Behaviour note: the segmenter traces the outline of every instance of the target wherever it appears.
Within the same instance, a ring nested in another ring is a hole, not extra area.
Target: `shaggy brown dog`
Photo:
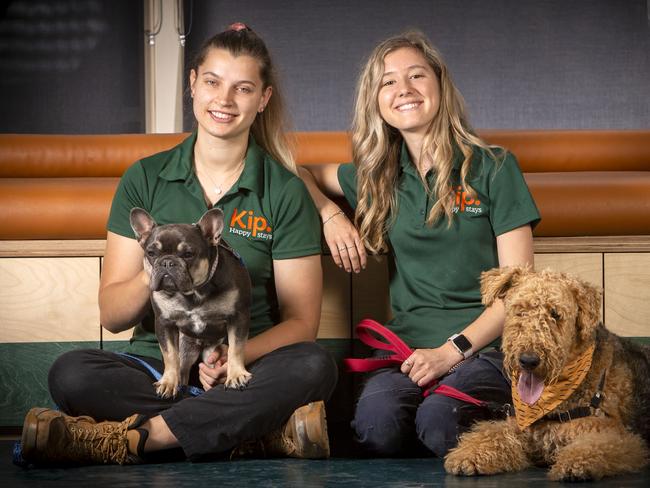
[[[502,340],[505,368],[512,379],[515,414],[503,421],[480,422],[460,438],[459,445],[445,457],[446,472],[460,475],[492,474],[522,470],[534,464],[551,467],[548,476],[554,480],[587,480],[639,470],[647,464],[650,439],[650,348],[616,336],[599,323],[600,293],[595,287],[565,274],[548,271],[534,272],[528,266],[493,270],[483,273],[481,283],[483,302],[487,307],[499,298],[504,301],[506,316]]]

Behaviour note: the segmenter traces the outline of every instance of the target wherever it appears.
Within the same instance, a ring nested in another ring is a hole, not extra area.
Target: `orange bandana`
[[[593,356],[595,345],[593,345],[582,354],[570,363],[565,366],[556,382],[550,385],[545,386],[541,395],[535,403],[530,405],[522,400],[517,387],[519,379],[514,377],[512,379],[512,396],[515,409],[515,415],[518,427],[523,430],[550,412],[563,402],[569,398],[582,382],[590,368]]]

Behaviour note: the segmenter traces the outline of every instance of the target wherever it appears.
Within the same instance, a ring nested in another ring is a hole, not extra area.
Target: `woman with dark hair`
[[[211,454],[226,453],[241,445],[261,445],[265,454],[320,458],[329,456],[323,401],[331,395],[337,380],[336,366],[330,355],[315,343],[319,323],[322,286],[318,216],[304,184],[299,177],[284,132],[282,99],[269,54],[263,40],[244,24],[236,24],[206,41],[191,66],[189,84],[197,126],[191,136],[174,148],[136,162],[124,173],[112,203],[99,294],[101,326],[114,334],[136,326],[125,355],[103,350],[79,350],[65,353],[55,361],[48,376],[51,396],[61,410],[33,409],[25,417],[21,451],[27,462],[117,463],[126,464],[146,461],[152,453],[179,447],[192,460]],[[151,368],[162,372],[161,352],[154,332],[149,296],[149,276],[143,268],[143,251],[130,228],[129,213],[134,206],[146,209],[159,224],[196,222],[209,208],[220,207],[226,216],[223,239],[242,257],[252,280],[251,332],[245,348],[245,363],[253,378],[243,389],[224,388],[228,354],[226,345],[193,368],[190,382],[206,390],[198,396],[183,394],[167,400],[156,395]],[[266,221],[264,233],[242,232],[242,212]]]
[[[533,263],[532,229],[540,217],[514,156],[481,140],[470,127],[461,95],[455,87],[443,59],[420,32],[410,32],[384,40],[373,50],[359,78],[352,131],[353,164],[313,166],[301,170],[323,220],[323,232],[337,265],[359,273],[366,263],[366,249],[373,253],[388,253],[392,317],[387,326],[415,351],[398,367],[381,369],[369,376],[361,391],[352,423],[358,442],[372,453],[389,456],[426,452],[442,456],[457,443],[457,436],[474,419],[488,414],[462,402],[436,393],[424,398],[422,388],[435,380],[483,400],[504,403],[510,400],[510,387],[502,372],[502,355],[499,351],[483,349],[501,335],[505,313],[500,301],[489,307],[482,306],[479,282],[480,272],[499,266]],[[344,197],[355,210],[354,226],[323,192]]]

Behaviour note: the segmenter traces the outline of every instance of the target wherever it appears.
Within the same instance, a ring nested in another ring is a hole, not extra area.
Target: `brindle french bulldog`
[[[244,364],[244,346],[249,332],[251,296],[250,278],[239,257],[221,239],[224,223],[224,215],[220,209],[211,209],[204,214],[197,224],[174,224],[158,225],[144,209],[132,208],[130,215],[130,223],[144,252],[144,268],[150,277],[151,300],[155,316],[155,330],[163,356],[164,372],[161,379],[155,383],[157,394],[164,398],[175,397],[181,385],[187,385],[190,369],[201,353],[203,360],[221,345],[226,334],[228,338],[228,350],[226,387],[240,388],[246,385],[251,377]]]

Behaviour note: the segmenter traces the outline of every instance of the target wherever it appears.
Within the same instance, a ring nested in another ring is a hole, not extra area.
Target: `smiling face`
[[[193,99],[193,109],[198,125],[199,134],[205,134],[224,139],[241,137],[246,139],[258,112],[262,111],[268,102],[272,92],[272,87],[265,87],[260,75],[260,66],[256,59],[248,55],[233,56],[228,50],[212,48],[196,71],[190,71],[190,87]]]
[[[440,104],[440,87],[438,78],[424,56],[417,49],[405,47],[395,50],[386,55],[384,59],[384,71],[378,96],[378,103],[381,116],[387,124],[399,130],[402,134],[406,132],[424,135],[431,122],[438,112]]]

